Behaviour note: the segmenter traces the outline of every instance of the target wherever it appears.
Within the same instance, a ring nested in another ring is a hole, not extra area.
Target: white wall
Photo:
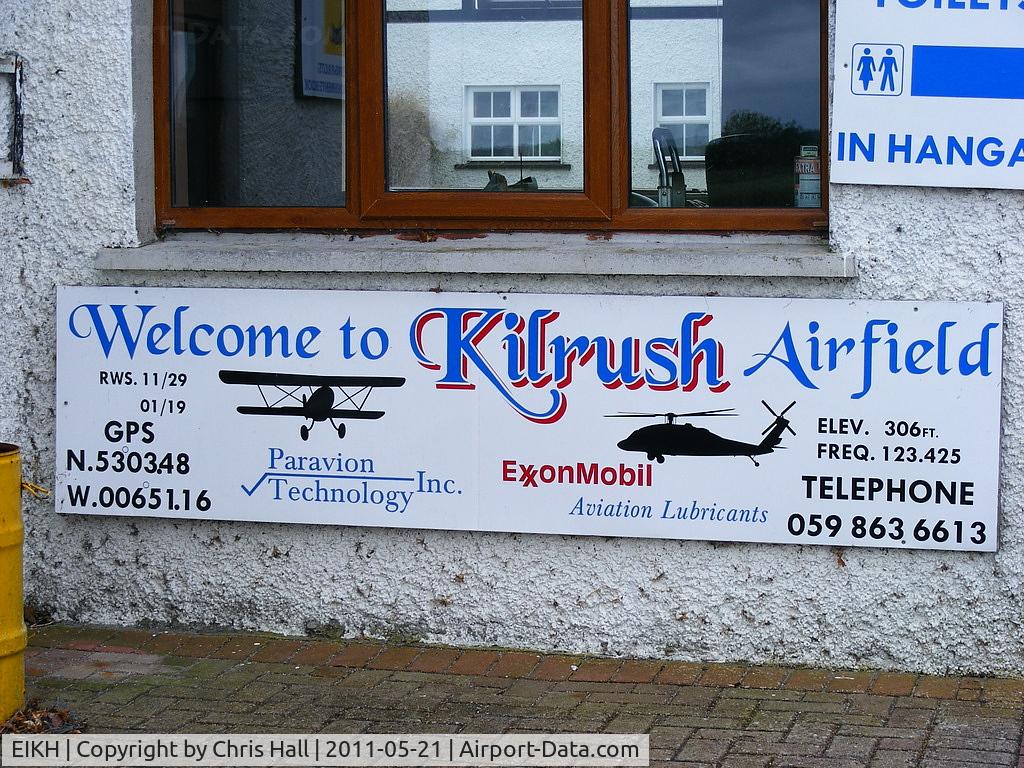
[[[1020,404],[1024,399],[1024,207],[1021,193],[907,188],[832,187],[831,244],[859,261],[859,277],[853,280],[362,274],[100,273],[92,267],[97,248],[138,244],[136,201],[149,193],[144,144],[138,153],[140,184],[136,180],[135,119],[144,120],[145,81],[132,93],[132,10],[127,0],[88,2],[16,0],[0,5],[0,49],[23,53],[26,64],[26,161],[33,185],[0,192],[0,438],[23,445],[26,477],[44,485],[52,484],[54,456],[54,286],[59,283],[346,288],[424,290],[443,284],[450,290],[840,297],[1006,301],[1000,551],[993,555],[917,551],[857,550],[655,541],[144,520],[57,517],[50,502],[26,500],[26,574],[29,599],[59,619],[114,623],[171,622],[303,633],[308,626],[338,622],[348,635],[400,636],[462,644],[494,644],[621,654],[947,671],[1024,673],[1024,445]]]

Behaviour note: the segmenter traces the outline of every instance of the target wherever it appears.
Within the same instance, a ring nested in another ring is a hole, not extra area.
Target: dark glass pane
[[[703,116],[707,115],[707,103],[706,92],[703,88],[695,89],[691,88],[686,90],[685,101],[685,112],[686,116]]]
[[[514,156],[513,145],[513,127],[509,125],[495,125],[493,129],[494,153],[494,157],[510,157]]]
[[[521,103],[520,116],[528,118],[539,116],[539,92],[530,90],[532,91],[521,91]]]
[[[558,93],[555,91],[542,91],[540,94],[540,116],[547,117],[553,118],[558,116]]]
[[[531,126],[521,126],[519,130],[519,155],[525,157],[534,157],[539,155],[540,142],[539,135],[539,127],[535,125]]]
[[[709,139],[709,127],[705,124],[692,123],[685,125],[685,141],[681,148],[684,155],[694,157],[699,156],[703,156]]]
[[[487,118],[492,116],[491,92],[484,92],[478,91],[473,93],[473,116],[477,118]]]
[[[487,157],[491,156],[491,151],[492,143],[490,126],[473,126],[471,132],[471,156]]]
[[[664,89],[662,92],[662,115],[666,117],[681,116],[684,114],[684,91],[681,89]]]
[[[663,126],[669,129],[675,142],[676,147],[678,152],[683,152],[683,148],[685,143],[685,133],[684,126],[680,122]]]
[[[545,157],[557,157],[561,155],[561,131],[559,126],[541,126],[541,147],[540,154]]]
[[[345,206],[345,29],[343,0],[300,0],[296,3],[276,0],[172,0],[171,64],[172,201],[175,206],[205,207],[274,206],[286,207]]]
[[[500,118],[511,118],[511,94],[507,91],[496,91],[493,95],[493,116]]]
[[[798,188],[811,189],[821,178],[812,174],[797,175],[797,158],[820,155],[821,63],[821,0],[730,0],[682,4],[665,0],[630,0],[629,44],[630,68],[630,144],[632,191],[637,204],[661,202],[672,206],[737,208],[748,207],[781,208],[814,205],[815,195],[797,193]],[[661,123],[675,135],[683,162],[681,179],[669,168],[666,178],[652,159],[652,130]]]

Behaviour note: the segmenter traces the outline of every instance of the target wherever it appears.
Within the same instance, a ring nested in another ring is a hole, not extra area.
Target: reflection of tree
[[[723,126],[722,135],[726,136],[740,134],[752,134],[776,138],[784,142],[787,139],[802,144],[817,144],[821,133],[816,130],[809,130],[792,121],[785,123],[776,118],[766,114],[750,110],[736,110],[730,114]]]
[[[424,105],[412,94],[399,93],[391,96],[388,103],[387,122],[388,135],[387,150],[388,173],[390,185],[394,187],[410,187],[423,186],[429,176],[431,156],[435,149],[431,137],[431,126],[429,116]]]
[[[732,112],[724,124],[721,137],[709,143],[705,152],[705,158],[710,204],[714,207],[793,207],[794,158],[799,155],[803,145],[819,145],[820,131],[804,129],[794,121],[784,123],[769,115],[748,110]]]

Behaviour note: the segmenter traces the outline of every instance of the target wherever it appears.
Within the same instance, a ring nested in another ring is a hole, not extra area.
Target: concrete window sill
[[[177,233],[151,244],[135,249],[102,249],[96,257],[96,268],[107,271],[224,272],[295,272],[539,274],[852,278],[857,273],[852,257],[834,252],[823,238],[799,235],[704,235],[615,233],[607,239],[602,235],[530,233],[483,233],[472,235],[438,235],[426,243],[414,237],[390,234],[364,236],[287,233],[246,234]]]

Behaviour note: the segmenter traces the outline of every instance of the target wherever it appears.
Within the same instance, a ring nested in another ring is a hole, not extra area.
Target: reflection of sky
[[[735,110],[751,110],[771,115],[786,123],[793,119],[805,128],[817,129],[819,125],[819,60],[820,0],[727,0],[723,5],[724,21],[724,120]]]

